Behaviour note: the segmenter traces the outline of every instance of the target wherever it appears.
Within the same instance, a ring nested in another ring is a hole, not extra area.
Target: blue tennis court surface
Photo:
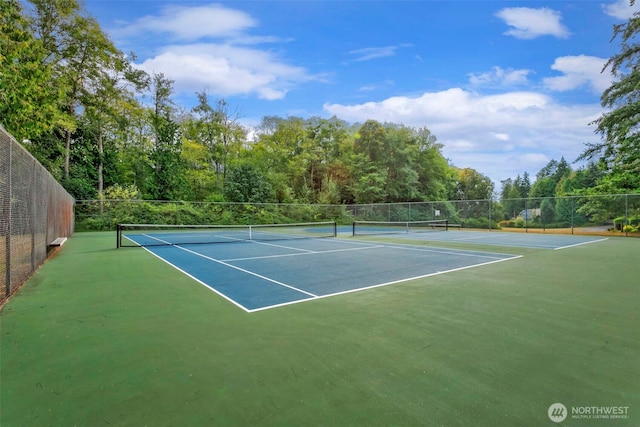
[[[548,234],[515,232],[454,230],[450,229],[449,231],[443,232],[412,232],[401,234],[392,234],[376,236],[376,237],[401,238],[409,238],[415,240],[420,240],[454,242],[476,244],[494,245],[506,247],[516,247],[559,250],[586,244],[598,242],[607,239],[597,236],[558,234]]]
[[[354,239],[326,238],[273,241],[275,242],[245,241],[232,243],[168,245],[145,247],[150,252],[241,308],[250,312],[372,288],[518,258],[518,256],[488,252],[434,248],[419,246],[373,243]],[[131,236],[132,240],[143,237]]]

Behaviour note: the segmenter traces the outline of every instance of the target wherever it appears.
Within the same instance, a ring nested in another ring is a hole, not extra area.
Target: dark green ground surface
[[[509,248],[507,252],[525,254],[523,258],[405,283],[248,314],[140,249],[115,249],[114,233],[78,233],[7,304],[1,312],[1,426],[204,425],[344,425],[607,426],[640,425],[640,239],[618,238],[559,251]],[[566,420],[560,425],[549,421],[547,408],[556,401],[568,406],[629,406],[627,420]]]

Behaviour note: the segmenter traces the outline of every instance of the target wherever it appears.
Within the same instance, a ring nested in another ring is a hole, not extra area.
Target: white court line
[[[231,298],[194,276],[170,262],[161,256],[155,253],[145,246],[141,246],[143,249],[157,258],[194,280],[198,283],[204,286],[209,290],[214,292],[218,295],[222,297],[226,300],[232,303],[236,306],[247,312],[251,313],[251,310],[245,307]]]
[[[310,251],[303,253],[284,254],[252,257],[241,258],[227,259],[221,260],[227,262],[250,260],[287,257],[294,256],[320,254],[340,252],[353,251],[357,251],[370,249],[381,248],[386,247],[383,245],[377,245],[371,246],[354,248],[336,249],[332,250],[318,251]],[[286,248],[286,246],[282,246],[280,247]]]
[[[573,247],[589,244],[597,242],[608,240],[608,238],[603,238],[601,239],[600,239],[584,242],[579,243],[565,246],[561,247],[558,247],[552,250],[560,250]]]
[[[444,254],[476,257],[495,258],[510,257],[513,255],[503,253],[487,251],[479,251],[471,249],[451,249],[428,246],[402,244],[386,243],[381,245],[385,247],[400,249],[411,250],[425,251]],[[495,254],[495,257],[486,254]]]
[[[172,245],[182,250],[226,266],[276,284],[283,286],[310,296],[311,297],[302,299],[253,309],[249,309],[202,281],[158,255],[143,246],[143,248],[155,256],[188,276],[245,311],[249,313],[305,302],[317,299],[325,298],[386,286],[443,274],[482,266],[515,259],[522,258],[522,255],[512,256],[505,258],[494,259],[490,261],[482,263],[411,277],[374,285],[351,289],[324,295],[316,295],[298,288],[286,284],[225,262],[199,253],[177,245]],[[464,253],[447,250],[431,249],[422,248],[417,246],[388,244],[377,245],[373,245],[369,243],[351,242],[365,247],[361,248],[349,248],[323,252],[335,252],[351,250],[382,248],[386,247],[390,248],[467,256],[482,258],[497,258],[486,255],[481,255]],[[146,236],[162,242],[166,241],[150,236]],[[303,254],[288,254],[291,255],[305,255]]]
[[[262,307],[256,309],[246,310],[250,313],[288,305],[294,304],[325,298],[346,294],[382,287],[433,276],[459,271],[510,260],[521,258],[524,256],[518,255],[510,258],[506,258],[490,261],[484,263],[461,267],[444,271],[440,271],[423,275],[402,279],[374,285],[342,291],[324,295],[317,296],[316,298],[296,301],[293,301],[275,305]]]
[[[461,241],[472,240],[483,239],[487,237],[486,235],[483,235],[479,236],[470,237],[460,238],[456,238],[450,240],[457,241]],[[501,235],[493,233],[497,236],[495,237],[503,237],[506,235]]]
[[[427,252],[431,252],[441,254],[474,257],[480,258],[499,259],[505,259],[501,256],[497,256],[485,255],[489,252],[485,252],[481,254],[467,253],[455,251],[435,249],[425,249],[417,246],[413,247],[409,246],[396,246],[391,245],[387,246],[389,247],[402,250],[407,250]],[[507,255],[505,254],[495,254],[498,255]],[[465,251],[468,252],[473,252],[471,251]]]
[[[249,242],[256,244],[258,244],[266,246],[270,246],[288,249],[308,253],[312,253],[315,251],[300,248],[296,248],[283,245],[274,244],[261,241],[256,241],[252,240]]]
[[[278,281],[248,270],[233,265],[228,263],[205,255],[177,245],[175,247],[198,256],[226,266],[248,274],[279,285],[305,294],[313,297],[317,297],[317,295],[311,293],[287,284]]]

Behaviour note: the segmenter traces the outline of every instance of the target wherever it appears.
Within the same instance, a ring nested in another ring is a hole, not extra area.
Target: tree
[[[386,132],[382,124],[374,120],[367,120],[360,128],[354,142],[354,152],[357,154],[363,154],[375,164],[379,165],[384,161]]]
[[[182,143],[178,124],[174,117],[175,113],[171,95],[173,91],[173,81],[160,73],[152,76],[152,89],[153,107],[149,113],[152,128],[153,150],[150,157],[153,162],[153,173],[148,184],[149,195],[155,199],[162,200],[175,200],[181,198],[184,181],[184,164],[180,156]]]
[[[501,181],[502,186],[501,197],[501,202],[503,206],[505,218],[503,219],[510,219],[515,218],[524,207],[521,195],[517,187],[512,179],[508,178],[507,180]]]
[[[21,7],[17,0],[3,0],[0,4],[0,122],[18,141],[31,140],[51,131],[63,120],[58,106],[63,94],[59,87],[53,81],[54,72],[51,63],[46,62],[47,53],[42,42],[33,35],[29,22],[22,14]]]
[[[345,192],[348,181],[343,173],[345,168],[344,155],[348,149],[347,147],[351,140],[347,131],[347,124],[334,116],[330,119],[325,119],[314,117],[307,120],[306,127],[310,150],[308,154],[309,164],[309,181],[315,194],[314,199],[325,204],[329,200],[340,200],[340,194]]]
[[[211,194],[216,192],[215,175],[211,172],[210,165],[210,155],[207,147],[192,139],[184,137],[182,142],[181,159],[185,168],[185,180],[187,184],[182,196],[186,199],[200,201],[205,200],[211,196]]]
[[[409,201],[420,200],[419,191],[419,177],[418,173],[415,169],[418,152],[418,138],[414,129],[403,125],[392,125],[390,124],[386,126],[386,137],[384,143],[383,171],[385,168],[387,173],[386,184],[387,202]]]
[[[425,127],[415,130],[416,145],[411,149],[417,150],[414,168],[418,175],[417,189],[422,200],[443,200],[450,199],[453,193],[455,184],[456,174],[455,170],[441,152],[443,145],[437,142],[437,138],[431,132],[428,128]]]
[[[215,108],[210,104],[208,94],[204,91],[196,93],[199,102],[192,110],[193,119],[188,132],[191,138],[205,146],[209,153],[209,162],[216,177],[217,190],[222,190],[222,185],[230,155],[239,153],[242,144],[246,138],[246,132],[239,122],[240,114],[238,110],[230,111],[227,102],[223,99],[217,101]]]
[[[555,195],[556,183],[551,175],[543,178],[538,179],[533,185],[529,194],[529,197],[533,198],[554,197]]]
[[[384,166],[385,158],[385,140],[387,137],[387,133],[383,126],[378,122],[373,120],[368,120],[359,129],[354,139],[353,149],[353,153],[350,160],[350,164],[352,180],[351,190],[355,199],[356,203],[377,203],[384,202],[387,197],[387,172]]]
[[[98,162],[97,169],[97,194],[101,197],[104,189],[104,178],[105,140],[112,136],[111,142],[115,144],[115,136],[118,132],[119,124],[123,122],[122,114],[135,107],[138,103],[130,87],[138,93],[148,86],[148,76],[144,71],[134,70],[124,55],[118,51],[112,51],[107,53],[102,60],[102,66],[94,70],[92,78],[88,79],[81,99],[84,106],[83,119],[94,128]],[[115,146],[112,151],[116,151]]]
[[[562,156],[560,161],[558,162],[555,173],[553,176],[555,182],[558,183],[565,177],[570,175],[572,171],[571,167],[570,166],[563,156]]]
[[[609,70],[615,79],[612,85],[604,91],[601,97],[601,105],[608,111],[592,123],[597,126],[595,132],[601,136],[603,141],[599,143],[590,143],[577,160],[599,160],[607,174],[599,186],[601,191],[614,192],[640,191],[640,43],[637,38],[640,33],[640,14],[636,13],[625,23],[614,26],[612,41],[620,36],[621,42],[620,51],[608,60],[602,71]],[[629,4],[633,5],[635,1],[631,0]]]
[[[458,200],[481,200],[490,199],[493,197],[494,185],[490,178],[471,168],[465,168],[458,171],[458,178],[456,188],[456,195]]]
[[[353,155],[351,160],[352,178],[351,191],[356,203],[382,203],[386,198],[385,186],[386,180],[386,173],[378,168],[366,155],[361,153]]]
[[[98,63],[97,59],[106,45],[105,41],[106,37],[95,20],[80,15],[80,6],[76,0],[30,0],[34,6],[33,15],[31,19],[33,31],[40,40],[46,51],[46,57],[45,62],[53,66],[55,83],[64,93],[64,99],[61,106],[61,111],[66,117],[63,127],[65,136],[64,161],[64,179],[68,181],[70,164],[72,135],[76,127],[77,116],[76,111],[79,105],[79,101],[86,79],[94,71],[98,69]]]
[[[543,199],[540,205],[540,219],[544,225],[550,225],[554,220],[556,212],[555,211],[555,204],[553,199]]]
[[[519,174],[516,178],[513,185],[517,188],[518,192],[522,198],[527,198],[531,189],[531,185],[529,175],[526,170],[521,178]]]
[[[224,187],[224,193],[226,200],[236,202],[261,203],[272,202],[274,197],[273,188],[259,169],[254,164],[246,162],[242,162],[231,167],[225,180]]]
[[[559,162],[553,159],[546,164],[536,175],[537,180],[539,181],[546,178],[551,178],[551,180],[557,184],[565,177],[569,175],[572,171],[571,168],[563,156]]]
[[[459,209],[462,218],[477,220],[481,218],[488,218],[490,211],[491,205],[487,204],[486,199],[490,204],[493,197],[494,185],[490,178],[471,168],[458,169],[458,177],[455,189],[456,199],[468,202],[462,204],[464,208]]]

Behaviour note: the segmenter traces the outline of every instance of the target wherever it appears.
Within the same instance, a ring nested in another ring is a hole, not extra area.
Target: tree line
[[[489,178],[476,170],[455,168],[442,154],[442,146],[428,129],[370,120],[352,125],[338,118],[265,116],[254,130],[242,125],[240,110],[204,91],[196,93],[195,107],[185,112],[174,103],[174,81],[162,74],[148,74],[134,66],[135,55],[120,52],[94,19],[74,0],[31,0],[25,4],[16,0],[0,2],[1,47],[0,110],[1,123],[78,199],[115,198],[137,198],[159,200],[219,201],[335,204],[443,200],[493,199],[495,187]],[[604,138],[601,144],[587,145],[581,159],[590,161],[589,166],[573,172],[566,160],[553,161],[539,173],[532,186],[527,175],[504,181],[500,198],[541,197],[577,192],[640,192],[640,150],[637,132],[637,51],[633,38],[640,26],[636,16],[626,24],[614,27],[614,34],[622,38],[623,51],[607,64],[618,80],[602,97],[604,106],[616,107],[596,121],[597,131]]]

